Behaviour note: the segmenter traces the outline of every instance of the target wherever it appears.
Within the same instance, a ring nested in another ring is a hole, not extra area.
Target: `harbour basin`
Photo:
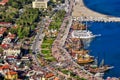
[[[120,77],[120,60],[119,62],[120,58],[120,35],[119,37],[120,31],[120,23],[111,23],[95,22],[88,22],[89,27],[88,25],[89,31],[90,29],[93,33],[94,34],[101,34],[101,36],[95,38],[90,42],[88,47],[85,48],[90,50],[90,54],[96,57],[98,57],[99,64],[102,59],[106,60],[105,61],[105,64],[109,65],[114,66],[114,68],[105,73],[104,79],[105,78],[109,76],[112,77]]]

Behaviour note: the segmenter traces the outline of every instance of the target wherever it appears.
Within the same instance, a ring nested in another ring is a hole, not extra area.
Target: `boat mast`
[[[104,64],[104,60],[103,58],[100,64],[100,66],[101,68]]]
[[[94,63],[96,65],[98,65],[98,61],[96,57]]]
[[[87,24],[87,20],[86,22],[86,29],[88,32],[88,29],[87,26],[88,28]]]

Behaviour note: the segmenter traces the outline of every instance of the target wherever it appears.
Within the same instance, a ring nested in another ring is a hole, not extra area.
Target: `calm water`
[[[84,0],[85,5],[89,8],[95,11],[105,14],[115,16],[119,16],[120,18],[120,0]]]
[[[94,57],[99,57],[99,61],[103,59],[105,59],[105,63],[111,65],[115,67],[116,68],[114,68],[106,73],[105,76],[105,77],[107,76],[116,77],[120,77],[120,23],[103,23],[99,22],[101,23],[95,22],[90,22],[88,23],[90,27],[88,28],[95,34],[101,34],[101,36],[94,39],[93,40],[90,44],[91,45],[87,48],[90,50],[91,50],[91,55],[96,56]],[[94,10],[98,12],[109,15],[118,16],[120,17],[120,0],[84,0],[86,6],[93,10]]]
[[[88,23],[90,27],[89,28],[93,33],[94,34],[101,34],[101,36],[94,38],[91,42],[89,47],[87,48],[90,50],[90,54],[96,57],[100,57],[98,59],[100,62],[103,58],[105,60],[105,64],[108,64],[113,66],[116,67],[106,73],[105,76],[105,77],[107,76],[111,76],[120,77],[120,35],[119,37],[120,31],[120,23],[99,23],[97,22],[91,23],[92,22]]]

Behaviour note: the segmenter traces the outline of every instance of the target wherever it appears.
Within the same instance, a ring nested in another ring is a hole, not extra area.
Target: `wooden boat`
[[[75,22],[72,27],[73,30],[85,30],[86,28],[85,24],[77,22]]]
[[[93,68],[91,67],[89,67],[89,71],[92,73],[99,73],[97,72],[101,73],[105,72],[113,68],[113,67],[106,65],[105,66]]]
[[[113,66],[104,65],[104,60],[101,61],[100,65],[99,67],[97,63],[95,59],[95,63],[97,64],[91,65],[89,66],[88,69],[91,73],[103,73],[113,68]]]
[[[78,59],[78,63],[81,64],[85,64],[90,63],[94,61],[93,59]]]
[[[85,64],[90,63],[94,61],[94,58],[93,57],[88,55],[88,54],[84,55],[79,56],[77,60],[79,64]]]

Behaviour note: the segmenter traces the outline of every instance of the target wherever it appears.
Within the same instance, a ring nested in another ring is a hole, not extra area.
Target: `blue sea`
[[[99,62],[100,61],[103,59],[105,60],[105,64],[107,64],[113,66],[114,66],[114,68],[105,73],[104,79],[105,78],[109,76],[112,77],[120,77],[120,23],[116,22],[112,23],[114,22],[109,23],[99,22],[88,22],[88,27],[93,33],[94,34],[101,34],[101,36],[94,38],[91,42],[89,47],[87,48],[90,50],[90,54],[96,57],[98,57]],[[84,4],[90,9],[100,13],[110,15],[108,16],[113,16],[120,17],[120,0],[84,0]]]

